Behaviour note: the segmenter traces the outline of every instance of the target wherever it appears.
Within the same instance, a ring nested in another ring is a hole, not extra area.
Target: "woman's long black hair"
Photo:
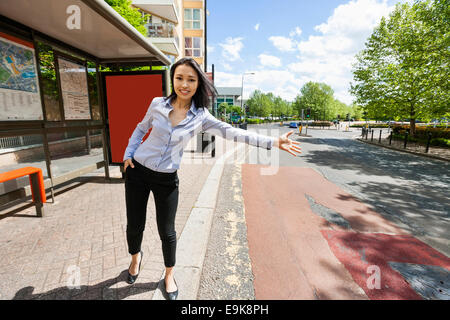
[[[186,57],[181,59],[172,65],[170,72],[171,81],[172,87],[172,93],[166,99],[172,99],[178,96],[173,88],[174,78],[175,69],[180,65],[188,65],[192,67],[196,71],[198,78],[198,86],[196,92],[192,98],[195,104],[196,108],[203,108],[209,106],[210,96],[213,102],[217,95],[217,91],[213,83],[208,79],[207,75],[203,72],[198,64],[194,59],[189,57]]]

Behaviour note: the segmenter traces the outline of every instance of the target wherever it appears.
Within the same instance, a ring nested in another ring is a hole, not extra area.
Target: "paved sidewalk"
[[[118,167],[110,167],[111,182],[105,181],[103,168],[71,181],[72,186],[59,194],[56,188],[55,203],[45,203],[45,218],[36,218],[34,206],[8,215],[9,210],[0,214],[0,299],[152,299],[164,268],[160,239],[157,231],[153,195],[150,196],[143,242],[144,259],[141,272],[137,282],[130,286],[125,282],[130,261],[126,240],[126,216],[124,184]],[[176,221],[177,239],[181,236],[184,227],[191,211],[210,173],[215,160],[192,162],[189,158],[202,159],[202,154],[185,152],[179,172],[180,186],[180,196]],[[205,158],[210,158],[210,154],[204,154]],[[78,284],[78,288],[70,288]]]

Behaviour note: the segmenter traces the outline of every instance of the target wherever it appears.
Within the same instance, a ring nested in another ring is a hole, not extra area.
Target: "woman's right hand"
[[[131,158],[127,159],[124,162],[124,170],[125,172],[127,168],[130,164],[131,168],[134,168],[134,165]]]

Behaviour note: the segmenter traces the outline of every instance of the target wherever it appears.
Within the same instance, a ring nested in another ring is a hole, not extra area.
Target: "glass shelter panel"
[[[54,55],[51,47],[42,43],[38,42],[39,52],[39,57],[40,69],[42,80],[42,87],[44,98],[44,102],[47,119],[49,121],[61,121],[61,116],[59,102],[59,94],[57,81],[56,76],[56,70],[54,62]]]
[[[46,165],[45,154],[43,143],[43,136],[40,134],[35,134],[33,135],[23,135],[4,137],[0,137],[0,172],[6,172],[17,169],[30,166],[40,168],[43,173],[44,180],[49,178]],[[16,192],[20,189],[30,185],[28,176],[17,179],[0,183],[0,196],[10,192]]]
[[[77,171],[83,170],[92,171],[92,167],[98,162],[103,161],[102,139],[100,130],[84,130],[75,130],[53,133],[48,134],[51,162],[52,178],[57,179],[72,174]]]
[[[92,113],[92,119],[95,120],[101,120],[101,112],[100,108],[98,95],[97,76],[95,65],[94,63],[88,62],[88,82],[89,100],[91,105]]]

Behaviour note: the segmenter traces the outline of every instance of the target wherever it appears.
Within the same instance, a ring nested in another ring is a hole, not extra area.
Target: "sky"
[[[241,87],[243,73],[255,73],[244,75],[244,100],[257,88],[266,93],[271,92],[288,101],[294,101],[302,86],[309,81],[323,82],[331,86],[334,91],[334,97],[347,104],[351,104],[354,99],[349,93],[350,83],[353,79],[351,71],[355,55],[363,49],[366,40],[380,21],[382,16],[388,16],[398,2],[412,2],[408,0],[207,0],[207,67],[210,72],[214,63],[215,75],[215,86],[220,87]]]

